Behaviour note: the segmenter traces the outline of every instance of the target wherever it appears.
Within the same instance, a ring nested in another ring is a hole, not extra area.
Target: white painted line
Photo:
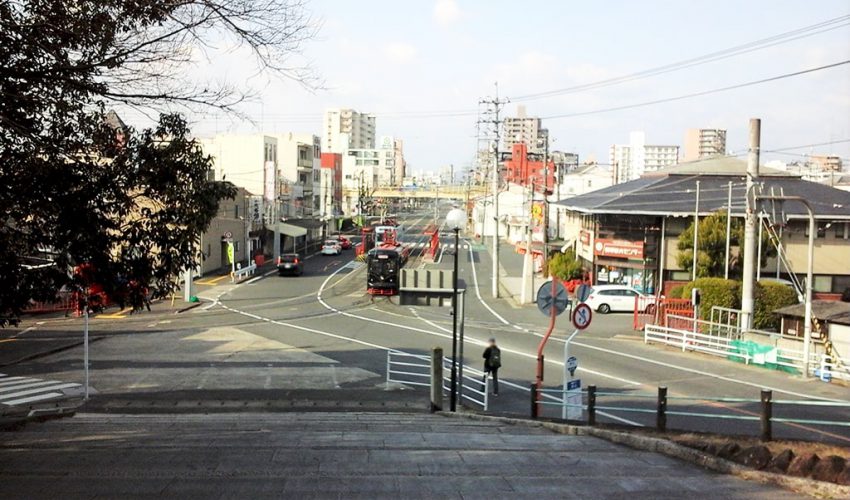
[[[9,401],[1,403],[0,404],[11,406],[35,402],[64,396],[64,394],[57,392],[50,392],[52,393],[41,394],[24,398]]]
[[[72,383],[66,383],[43,387],[36,389],[31,389],[10,394],[0,395],[0,402],[7,404],[12,404],[7,400],[10,398],[16,398],[22,396],[28,396],[28,395],[41,393],[45,391],[52,391],[75,387],[80,387],[80,384]]]
[[[18,384],[11,384],[7,386],[0,387],[0,393],[10,392],[22,389],[26,389],[36,387],[48,385],[56,383],[55,381],[39,381],[35,382],[22,381]],[[0,397],[2,397],[1,393]]]
[[[507,320],[500,315],[487,304],[483,299],[480,292],[480,289],[477,277],[477,273],[473,255],[474,255],[474,251],[470,245],[469,257],[473,276],[475,292],[478,299],[480,303],[498,319],[505,325],[511,324]]]
[[[0,387],[6,386],[8,385],[12,385],[26,381],[39,381],[40,379],[27,378],[23,377],[4,377],[0,383]]]
[[[249,285],[265,278],[265,276],[257,276],[245,282],[245,285]]]

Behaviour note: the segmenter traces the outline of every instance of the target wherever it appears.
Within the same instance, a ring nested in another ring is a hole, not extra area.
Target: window
[[[239,205],[237,204],[238,205],[234,205],[234,218],[238,219],[239,217]]]
[[[234,248],[234,252],[239,252],[239,243],[241,243],[237,240],[233,242]]]
[[[304,149],[300,149],[299,152],[299,158],[302,160],[306,160],[307,158],[307,151]]]
[[[835,237],[839,239],[850,239],[850,223],[834,223]]]

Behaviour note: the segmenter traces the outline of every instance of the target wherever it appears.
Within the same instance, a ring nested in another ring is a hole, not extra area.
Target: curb
[[[183,313],[196,308],[204,304],[203,303],[199,301],[188,306],[174,311],[174,314],[178,314]]]
[[[0,363],[0,367],[6,367],[16,365],[25,362],[55,354],[68,350],[83,346],[84,342],[81,341],[65,345],[25,356],[16,360],[8,362]],[[107,337],[90,337],[89,342],[90,344],[103,339]]]
[[[440,415],[451,418],[466,418],[474,420],[497,422],[528,427],[543,428],[561,434],[581,436],[591,436],[639,450],[657,453],[686,462],[720,473],[736,476],[743,479],[778,486],[794,492],[818,498],[850,498],[850,486],[844,486],[812,479],[755,470],[750,468],[665,439],[643,436],[626,432],[591,427],[507,417],[502,417],[461,412],[453,413],[442,411]]]

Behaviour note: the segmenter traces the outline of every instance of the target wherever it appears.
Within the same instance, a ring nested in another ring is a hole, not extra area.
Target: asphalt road
[[[365,275],[361,264],[352,261],[353,251],[338,256],[317,256],[307,261],[303,277],[279,277],[274,273],[229,291],[204,314],[212,316],[236,314],[257,323],[247,327],[254,333],[302,347],[336,349],[333,356],[374,373],[385,373],[387,348],[422,354],[437,346],[450,353],[451,319],[450,308],[398,306],[386,298],[372,298],[365,293]],[[712,403],[674,398],[725,398],[758,399],[760,388],[772,389],[777,400],[798,400],[810,397],[828,400],[850,401],[850,392],[844,387],[797,379],[781,373],[741,365],[731,361],[644,344],[638,332],[631,331],[631,316],[626,314],[596,315],[590,327],[575,338],[570,352],[579,358],[578,374],[584,387],[596,385],[600,394],[598,406],[653,409],[656,387],[668,386],[671,411],[736,415],[751,419],[747,421],[700,417],[669,416],[669,428],[757,434],[759,404],[743,402]],[[503,351],[502,390],[499,399],[491,399],[491,412],[529,415],[528,385],[535,379],[536,349],[549,320],[532,307],[519,308],[509,300],[490,298],[490,257],[480,244],[464,239],[458,254],[461,277],[467,285],[464,356],[466,365],[481,369],[480,354],[488,338],[496,337]],[[545,350],[545,384],[551,388],[561,387],[564,338],[573,331],[566,317],[561,317]],[[850,442],[850,430],[839,427],[819,427],[797,424],[775,424],[777,436]],[[775,406],[774,416],[850,421],[850,412],[825,407]],[[404,217],[404,241],[417,246],[428,239],[420,231],[434,219],[430,212]],[[655,414],[603,409],[601,420],[626,425],[653,425]],[[434,267],[452,268],[454,252],[449,246]],[[407,266],[425,267],[416,250]],[[557,417],[561,409],[546,405],[543,415]],[[452,237],[442,237],[443,246],[451,244]]]

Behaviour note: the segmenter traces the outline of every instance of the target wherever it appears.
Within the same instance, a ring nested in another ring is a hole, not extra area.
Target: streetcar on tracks
[[[380,234],[380,242],[366,254],[367,278],[367,292],[371,295],[383,295],[387,296],[396,295],[399,289],[401,270],[408,260],[409,254],[409,248],[396,240],[397,236],[395,227],[389,226],[377,226],[375,230],[376,236]]]

